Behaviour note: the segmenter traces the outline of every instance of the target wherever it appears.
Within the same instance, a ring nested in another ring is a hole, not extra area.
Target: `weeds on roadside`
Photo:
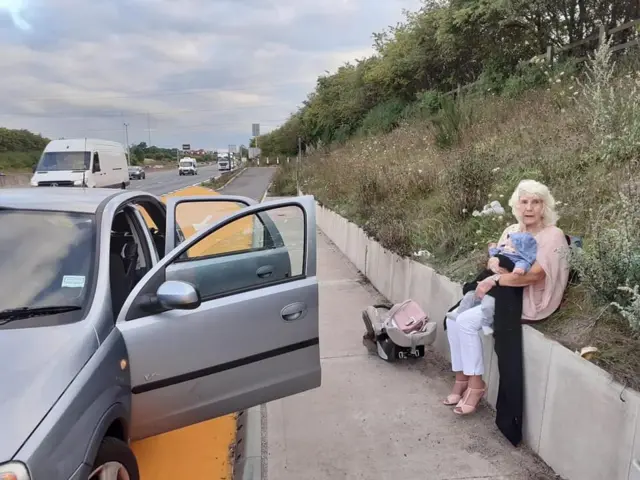
[[[615,66],[611,58],[611,39],[600,46],[588,62],[586,78],[582,85],[583,101],[580,108],[590,120],[589,128],[594,137],[596,149],[601,160],[611,166],[624,165],[617,171],[622,179],[615,183],[619,198],[615,203],[598,206],[596,215],[591,220],[589,240],[584,250],[573,255],[573,265],[579,273],[585,286],[600,300],[614,305],[621,313],[632,329],[640,332],[640,301],[637,290],[640,283],[640,187],[637,179],[639,170],[635,156],[640,150],[640,74],[636,79],[629,75],[617,82],[614,77]]]

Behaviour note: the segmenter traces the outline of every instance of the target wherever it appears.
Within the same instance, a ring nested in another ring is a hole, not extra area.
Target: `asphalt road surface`
[[[247,169],[243,174],[238,177],[226,187],[219,192],[229,195],[236,195],[248,197],[258,201],[261,200],[268,187],[271,182],[277,167],[253,167]]]
[[[194,176],[187,175],[183,176],[179,176],[177,166],[175,169],[155,171],[147,171],[146,179],[142,180],[132,180],[129,189],[141,190],[146,191],[155,195],[161,195],[205,181],[220,174],[216,164],[211,166],[203,166],[198,168],[198,175]]]
[[[147,172],[146,180],[132,180],[129,188],[146,191],[155,195],[163,195],[207,180],[212,177],[217,177],[220,173],[216,166],[199,167],[199,176],[179,176],[177,169],[154,172]],[[260,201],[267,189],[276,171],[276,167],[253,167],[248,169],[220,192],[225,194],[245,196]]]

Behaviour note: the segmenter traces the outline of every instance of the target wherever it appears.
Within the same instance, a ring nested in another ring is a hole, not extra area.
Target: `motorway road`
[[[220,174],[217,165],[205,166],[198,168],[198,176],[179,176],[177,167],[174,169],[154,171],[150,170],[146,172],[146,179],[142,180],[132,180],[129,189],[141,190],[146,191],[155,195],[161,195],[202,182],[206,181],[212,177]]]
[[[205,181],[214,176],[218,176],[219,172],[216,166],[199,167],[199,176],[179,176],[176,169],[155,172],[149,171],[145,180],[132,180],[129,188],[146,191],[155,195],[163,195]],[[248,169],[220,192],[224,194],[245,196],[260,201],[268,187],[276,170],[276,167],[254,167]]]

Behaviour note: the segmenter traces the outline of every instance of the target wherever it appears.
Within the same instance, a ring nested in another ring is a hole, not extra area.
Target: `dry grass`
[[[427,261],[442,273],[458,280],[469,279],[486,257],[486,243],[496,240],[505,226],[515,222],[509,211],[504,217],[472,217],[471,212],[494,200],[499,200],[503,206],[519,181],[525,178],[540,180],[550,187],[556,198],[561,219],[558,225],[567,233],[588,237],[593,215],[600,207],[616,203],[621,186],[635,181],[640,171],[634,161],[621,165],[599,161],[588,115],[569,98],[576,89],[574,80],[566,79],[562,87],[531,91],[516,99],[497,97],[475,98],[467,106],[471,120],[457,145],[448,149],[438,148],[433,124],[428,122],[406,124],[384,136],[356,139],[342,147],[305,158],[301,173],[302,189],[316,196],[319,201],[355,222],[384,246],[402,255],[410,256],[419,251],[428,251]],[[571,288],[563,311],[539,328],[573,350],[593,343],[601,350],[596,362],[625,384],[640,390],[640,340],[610,307],[604,312],[583,289]]]

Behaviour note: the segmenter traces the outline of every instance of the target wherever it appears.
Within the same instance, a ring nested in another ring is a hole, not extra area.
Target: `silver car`
[[[0,396],[0,480],[139,479],[137,462],[129,446],[131,440],[142,439],[317,387],[321,384],[318,323],[318,288],[316,274],[315,203],[309,196],[256,204],[252,199],[227,196],[177,197],[164,202],[145,192],[98,189],[0,189],[0,349],[3,353]]]

